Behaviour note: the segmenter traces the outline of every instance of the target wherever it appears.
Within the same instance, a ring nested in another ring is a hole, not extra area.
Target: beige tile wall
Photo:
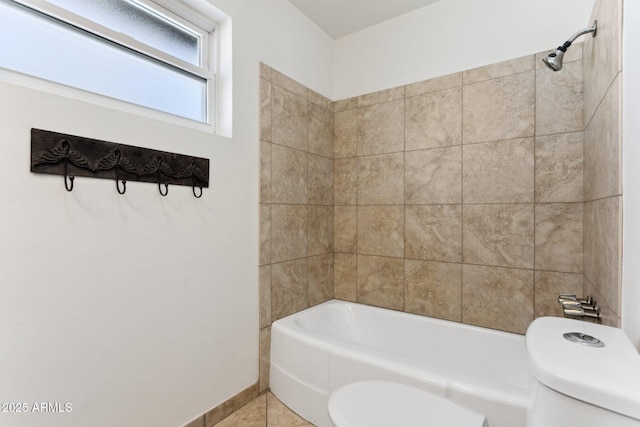
[[[260,371],[259,388],[261,393],[267,389],[269,380],[270,328],[272,321],[333,298],[334,204],[334,192],[333,131],[334,125],[333,102],[261,63],[260,68],[260,217],[259,270],[260,306]]]
[[[542,66],[542,53],[334,103],[334,297],[523,334],[535,316],[560,314],[556,301],[558,293],[583,293],[583,136],[582,45],[576,44],[568,53],[563,71],[555,74]]]
[[[621,54],[622,0],[597,0],[591,21],[597,20],[598,29],[596,38],[588,37],[584,43],[584,59],[583,63],[584,85],[584,120],[585,124],[584,171],[584,239],[585,243],[584,262],[585,290],[595,296],[603,310],[603,322],[615,326],[620,325],[621,289],[622,227],[622,173],[621,95],[622,63]]]

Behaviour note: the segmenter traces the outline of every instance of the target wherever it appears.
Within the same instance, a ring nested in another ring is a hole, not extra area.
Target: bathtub
[[[332,300],[273,322],[271,332],[270,389],[281,401],[306,420],[320,427],[332,426],[327,410],[328,398],[331,392],[341,386],[354,381],[375,379],[395,381],[415,386],[447,398],[485,414],[491,427],[525,427],[527,411],[531,401],[532,380],[529,373],[524,336],[349,302]]]

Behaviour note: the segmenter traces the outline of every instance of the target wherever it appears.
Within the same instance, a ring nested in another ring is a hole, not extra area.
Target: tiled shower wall
[[[561,73],[553,73],[541,63],[542,53],[335,103],[334,174],[334,297],[523,334],[530,322],[539,315],[559,314],[557,300],[558,293],[583,293],[583,141],[582,46],[574,45]]]
[[[603,323],[619,327],[621,302],[622,216],[622,134],[621,130],[622,112],[621,86],[622,82],[622,44],[621,40],[622,18],[622,0],[597,0],[591,21],[597,20],[598,29],[596,38],[587,37],[584,43],[584,97],[585,137],[585,168],[584,177],[585,217],[584,232],[585,292],[593,294],[603,310]]]
[[[268,387],[270,328],[272,321],[333,298],[333,102],[261,63],[260,68],[260,230],[259,265],[260,307],[260,392]]]

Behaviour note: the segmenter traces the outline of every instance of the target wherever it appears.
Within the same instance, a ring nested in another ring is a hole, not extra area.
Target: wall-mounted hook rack
[[[48,174],[63,175],[66,191],[73,191],[74,181],[77,176],[94,178],[115,179],[117,192],[123,195],[126,191],[126,182],[131,181],[157,183],[161,196],[167,196],[169,185],[191,186],[195,197],[202,198],[202,189],[208,187],[209,175],[209,159],[195,157],[98,140],[37,129],[31,129],[31,172]],[[196,186],[201,191],[196,194]]]

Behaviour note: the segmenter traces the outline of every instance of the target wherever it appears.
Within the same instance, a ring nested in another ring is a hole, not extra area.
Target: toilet
[[[329,414],[334,427],[454,427],[487,427],[485,416],[479,413],[458,405],[448,399],[408,385],[386,381],[361,381],[348,384],[337,389],[330,395],[328,406]]]
[[[530,324],[525,337],[530,370],[535,380],[533,386],[533,400],[528,419],[527,427],[560,427],[573,426],[592,427],[640,427],[640,356],[625,333],[620,329],[577,320],[553,317],[540,317]]]

